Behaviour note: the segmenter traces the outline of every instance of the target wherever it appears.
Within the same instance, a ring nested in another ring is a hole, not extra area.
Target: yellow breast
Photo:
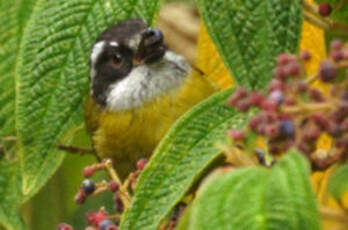
[[[95,104],[90,96],[86,105],[86,121],[87,127],[92,136],[93,145],[97,153],[101,158],[110,157],[115,161],[116,168],[122,177],[126,176],[129,172],[135,168],[136,161],[142,157],[147,157],[151,154],[158,143],[168,130],[177,118],[193,106],[215,92],[215,88],[207,78],[195,71],[191,74],[180,88],[173,90],[138,108],[126,111],[118,112],[108,111]]]

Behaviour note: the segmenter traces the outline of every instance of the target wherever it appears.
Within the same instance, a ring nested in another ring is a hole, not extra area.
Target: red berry
[[[269,92],[270,91],[277,90],[284,91],[286,87],[284,83],[285,82],[280,81],[282,80],[277,79],[273,79],[270,83],[268,87]]]
[[[321,133],[320,129],[315,125],[310,125],[310,126],[305,128],[304,130],[303,137],[304,141],[315,141],[320,137]]]
[[[326,17],[330,15],[332,11],[332,7],[328,3],[324,2],[325,3],[321,3],[319,6],[319,14],[324,17]]]
[[[93,176],[94,172],[94,168],[92,167],[86,167],[83,172],[85,178],[89,178],[89,177]]]
[[[138,160],[137,165],[138,170],[143,170],[146,166],[148,162],[148,160],[144,158],[140,158],[142,159]]]
[[[265,97],[263,93],[259,91],[255,91],[255,93],[254,91],[250,97],[250,101],[253,106],[261,106],[263,101],[264,101]]]
[[[80,189],[79,193],[76,195],[74,199],[77,204],[83,204],[85,201],[87,197],[84,191]]]
[[[280,66],[288,64],[291,59],[289,54],[285,53],[280,54],[277,58],[277,65]]]
[[[57,230],[73,230],[73,227],[65,223],[60,223],[57,228]]]
[[[295,77],[299,75],[300,73],[301,68],[298,62],[296,61],[292,62],[291,62],[285,66],[285,71],[286,75]]]
[[[326,130],[329,128],[329,122],[327,118],[321,113],[318,112],[314,114],[311,116],[311,120],[312,118],[313,120],[321,129]]]
[[[244,132],[240,130],[234,129],[235,130],[230,130],[228,133],[228,135],[234,139],[236,141],[243,141],[245,136],[244,137]]]
[[[315,89],[311,89],[310,92],[310,94],[309,94],[312,100],[316,101],[317,102],[321,102],[325,101],[325,99],[322,93],[319,89],[313,88]]]
[[[333,51],[331,54],[332,59],[336,62],[338,62],[344,59],[344,55],[342,51],[338,50],[340,51]]]
[[[337,51],[342,49],[343,47],[343,42],[341,40],[337,39],[330,42],[332,43],[330,45],[332,50]]]
[[[298,89],[300,93],[301,93],[308,92],[306,91],[310,88],[309,87],[308,83],[304,81],[300,81],[298,84]]]
[[[112,180],[109,184],[109,189],[111,192],[115,192],[118,191],[119,187],[119,184],[117,182],[113,181]]]
[[[333,81],[336,77],[337,73],[337,70],[335,66],[329,61],[324,61],[321,63],[320,70],[320,74],[321,80],[325,82],[329,82]]]
[[[243,112],[245,112],[249,110],[252,105],[251,102],[250,98],[246,98],[244,99],[243,99],[237,102],[237,104],[235,105],[237,109],[238,109]]]
[[[346,118],[342,123],[340,126],[340,130],[343,132],[348,132],[348,118]]]
[[[301,59],[305,61],[309,61],[312,57],[312,55],[309,51],[305,50],[301,52]]]
[[[348,49],[344,49],[343,52],[343,57],[344,59],[348,59]]]
[[[241,87],[237,89],[228,100],[228,104],[232,106],[235,106],[239,100],[248,96],[248,92],[245,88]]]
[[[273,124],[269,125],[266,125],[265,129],[265,133],[267,136],[272,138],[273,137],[277,137],[279,134],[279,130],[277,125]]]
[[[269,112],[275,112],[277,110],[278,106],[278,105],[277,101],[273,100],[265,100],[262,104],[262,109]]]
[[[283,66],[279,66],[275,68],[274,73],[275,78],[279,79],[283,79],[287,77],[287,72],[286,74],[285,67]]]
[[[90,225],[97,226],[96,217],[98,212],[94,211],[88,211],[86,214],[86,219],[88,224]]]

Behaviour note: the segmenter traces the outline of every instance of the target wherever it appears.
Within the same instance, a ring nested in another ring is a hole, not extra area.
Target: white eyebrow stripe
[[[116,42],[114,41],[109,43],[111,47],[112,46],[117,47],[120,45]]]
[[[90,77],[93,79],[95,77],[96,73],[95,66],[98,59],[98,58],[102,52],[106,43],[105,41],[101,41],[97,43],[96,43],[93,48],[90,59],[91,59],[91,68]]]

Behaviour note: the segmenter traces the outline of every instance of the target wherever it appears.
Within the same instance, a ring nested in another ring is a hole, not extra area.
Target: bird
[[[90,88],[85,107],[85,121],[88,133],[90,134],[93,148],[100,159],[111,158],[120,177],[124,179],[128,174],[136,169],[136,162],[142,158],[149,158],[158,144],[178,118],[195,105],[216,92],[217,88],[211,80],[201,72],[192,67],[184,57],[172,51],[166,46],[164,36],[161,30],[150,26],[142,18],[126,19],[113,25],[99,35],[91,50],[90,59]]]

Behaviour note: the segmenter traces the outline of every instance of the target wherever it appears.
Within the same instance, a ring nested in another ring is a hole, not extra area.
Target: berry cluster
[[[130,194],[134,192],[137,180],[137,178],[145,167],[147,163],[147,159],[140,159],[137,164],[137,170],[129,175],[129,177],[122,184],[113,166],[112,161],[108,159],[103,162],[86,167],[83,172],[84,177],[89,179],[84,179],[75,198],[75,202],[78,204],[83,204],[87,198],[107,191],[114,193],[115,208],[117,213],[111,216],[103,207],[98,211],[90,211],[86,214],[86,218],[88,225],[84,230],[117,230],[120,220],[120,215],[129,205],[131,198]],[[106,171],[111,179],[110,181],[102,181],[97,183],[90,179],[97,171],[102,171],[102,170]],[[60,223],[57,230],[73,230],[73,227],[65,223]]]
[[[311,60],[311,54],[306,51],[297,56],[284,53],[279,55],[277,59],[277,65],[274,71],[274,77],[268,86],[266,92],[258,91],[251,92],[243,88],[237,89],[229,99],[228,103],[243,112],[247,111],[252,107],[257,107],[261,110],[258,114],[251,118],[247,129],[243,131],[239,130],[232,130],[228,133],[237,143],[244,144],[248,133],[252,132],[265,138],[267,145],[267,151],[271,154],[275,155],[283,153],[291,147],[295,147],[302,151],[312,161],[314,168],[325,169],[333,163],[346,158],[348,154],[348,86],[347,73],[348,61],[348,46],[338,40],[331,42],[331,52],[327,60],[321,63],[318,73],[306,78],[305,64]],[[317,149],[317,141],[328,136],[332,139],[332,145],[330,149]],[[320,82],[330,88],[330,93],[326,93],[314,85]]]

